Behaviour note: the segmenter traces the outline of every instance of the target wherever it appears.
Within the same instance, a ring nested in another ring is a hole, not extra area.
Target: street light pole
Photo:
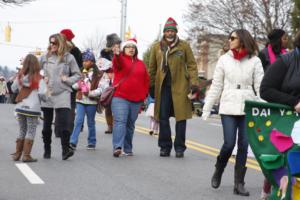
[[[121,0],[122,7],[121,12],[121,23],[120,32],[120,36],[123,42],[125,39],[125,33],[126,27],[127,11],[127,0]]]

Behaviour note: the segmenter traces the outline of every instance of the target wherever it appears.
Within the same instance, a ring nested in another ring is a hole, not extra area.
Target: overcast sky
[[[19,59],[23,56],[37,48],[45,49],[48,44],[48,38],[51,34],[59,32],[61,29],[68,28],[72,29],[75,35],[74,42],[81,49],[84,42],[88,38],[95,36],[95,34],[105,35],[115,32],[119,35],[120,31],[121,4],[120,0],[37,0],[21,7],[8,7],[0,8],[0,24],[1,28],[0,37],[0,65],[4,66],[8,66],[12,69],[19,65]],[[137,37],[139,50],[142,54],[152,41],[157,37],[159,30],[159,23],[163,26],[168,17],[172,17],[177,21],[179,29],[179,36],[185,37],[183,19],[183,14],[186,12],[188,0],[127,0],[127,25],[130,26],[133,33]],[[11,42],[7,44],[4,40],[4,29],[9,21],[12,28]]]

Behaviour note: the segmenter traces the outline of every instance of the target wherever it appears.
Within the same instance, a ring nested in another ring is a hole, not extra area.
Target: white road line
[[[31,184],[45,184],[43,180],[26,164],[24,163],[19,163],[14,165],[18,166],[17,167],[27,179]]]

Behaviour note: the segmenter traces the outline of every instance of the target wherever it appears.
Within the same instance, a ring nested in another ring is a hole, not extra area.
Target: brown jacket
[[[184,120],[188,119],[192,117],[192,105],[190,101],[187,96],[190,92],[190,85],[198,85],[198,74],[197,65],[192,51],[189,44],[183,40],[179,40],[179,42],[176,46],[171,49],[168,55],[168,63],[172,79],[171,86],[172,96],[174,108],[174,114],[177,121]],[[159,121],[160,100],[161,96],[161,89],[166,73],[163,72],[162,67],[163,53],[160,46],[160,42],[156,42],[151,48],[149,65],[150,81],[150,86],[155,86],[155,118]]]

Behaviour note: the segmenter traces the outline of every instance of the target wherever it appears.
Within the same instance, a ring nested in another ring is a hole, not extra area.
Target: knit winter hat
[[[88,49],[82,53],[82,60],[84,61],[89,60],[95,63],[95,57],[93,53],[90,49]]]
[[[271,41],[277,40],[281,38],[285,33],[285,31],[281,29],[273,29],[268,35],[268,39]]]
[[[63,31],[62,29],[60,33],[64,35],[68,41],[71,41],[75,36],[71,29],[63,29]]]
[[[177,26],[177,22],[171,17],[169,17],[165,24],[163,31],[164,32],[169,29],[171,29],[177,32],[178,32]]]
[[[121,43],[121,39],[119,37],[116,33],[113,33],[106,36],[106,42],[107,40],[106,46],[107,48],[111,48],[112,46],[116,44],[120,44]]]
[[[126,41],[122,43],[121,47],[122,51],[126,45],[135,45],[133,46],[137,47],[137,42],[136,38],[131,38]]]

